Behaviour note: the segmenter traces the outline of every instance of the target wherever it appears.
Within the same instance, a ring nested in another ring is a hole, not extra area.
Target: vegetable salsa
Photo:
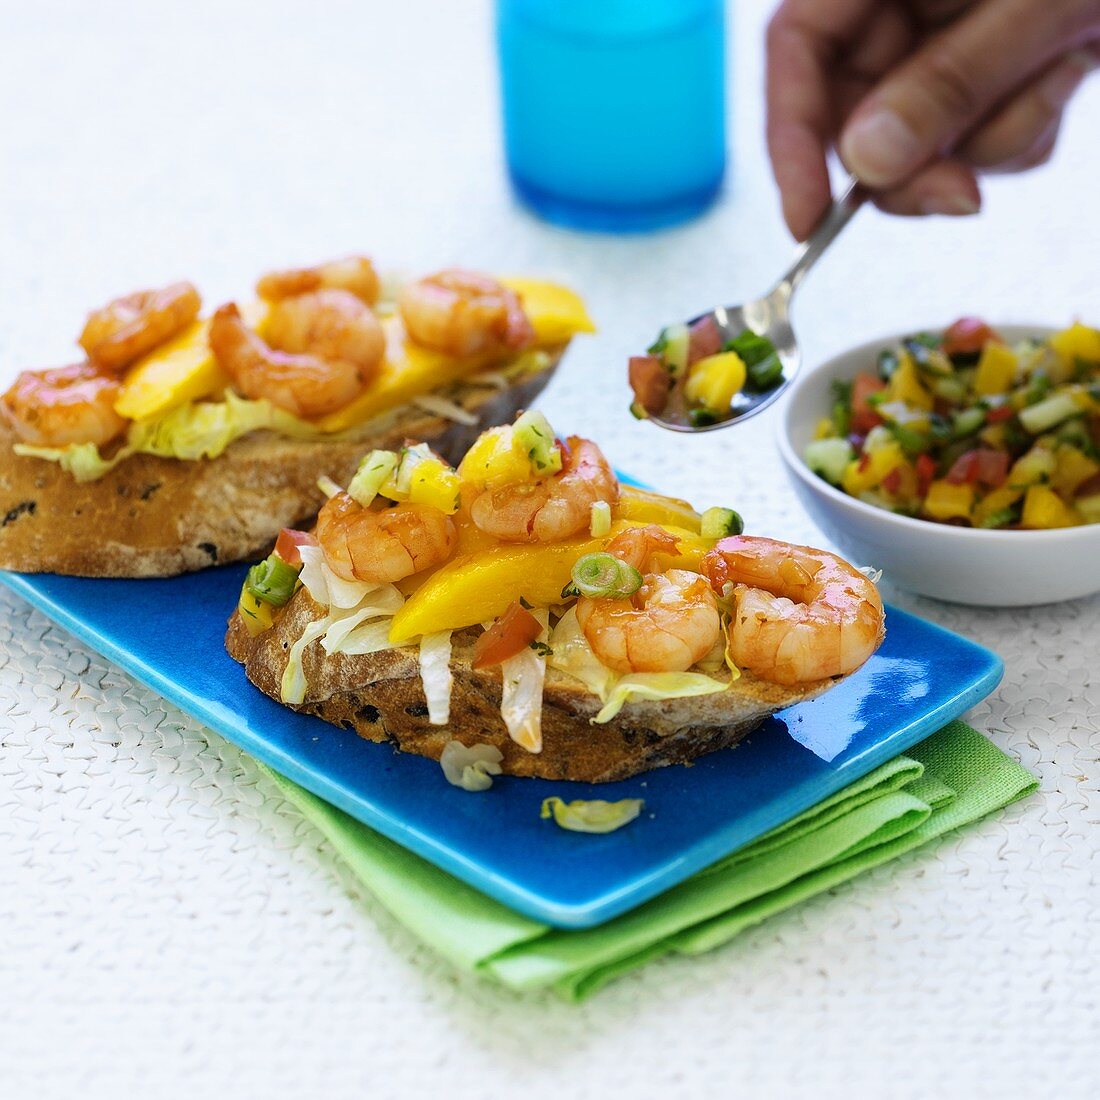
[[[989,529],[1048,529],[1100,522],[1100,331],[1077,323],[1049,337],[1010,344],[982,320],[962,317],[941,334],[920,333],[880,352],[875,368],[834,384],[831,415],[821,420],[804,456],[808,466],[823,478],[859,500],[899,513],[943,523]]]

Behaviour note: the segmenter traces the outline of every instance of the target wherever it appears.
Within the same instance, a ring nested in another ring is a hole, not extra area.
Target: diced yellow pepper
[[[1023,489],[1005,486],[992,490],[973,506],[973,519],[975,526],[982,526],[987,519],[997,513],[1015,504],[1023,494]]]
[[[637,524],[659,524],[677,526],[694,533],[699,533],[701,517],[686,501],[663,496],[632,486],[622,485],[619,503],[613,507],[613,519],[619,519]]]
[[[520,277],[504,277],[499,282],[517,293],[535,332],[536,340],[540,346],[553,346],[567,342],[573,336],[580,333],[594,333],[596,329],[580,296],[568,288],[554,283]]]
[[[1048,480],[1054,475],[1057,465],[1055,454],[1048,448],[1036,444],[1013,464],[1007,479],[1008,485],[1016,487],[1025,487]]]
[[[487,431],[478,438],[463,458],[458,468],[458,475],[463,482],[477,489],[494,489],[502,486],[531,480],[533,473],[530,459],[518,444],[511,426],[500,426]]]
[[[1050,337],[1049,344],[1067,367],[1073,368],[1078,360],[1089,362],[1100,362],[1100,330],[1075,322],[1074,324]]]
[[[986,342],[980,355],[973,383],[974,392],[981,396],[1007,393],[1012,387],[1017,372],[1018,360],[1014,352],[1004,344],[992,340]]]
[[[1027,491],[1024,501],[1021,523],[1025,528],[1040,529],[1049,529],[1073,526],[1080,524],[1080,517],[1071,507],[1067,506],[1060,496],[1050,488],[1042,485],[1032,485]]]
[[[1070,498],[1082,483],[1100,472],[1100,464],[1077,448],[1069,444],[1060,444],[1055,453],[1056,466],[1051,482],[1055,489]]]
[[[901,356],[899,365],[894,372],[884,392],[886,401],[901,401],[913,407],[927,411],[933,409],[934,397],[922,384],[918,369],[911,356],[906,353]]]
[[[394,643],[403,643],[421,635],[469,626],[500,617],[510,604],[522,598],[535,607],[547,607],[561,601],[561,590],[570,583],[573,565],[582,555],[602,550],[609,538],[638,524],[619,521],[613,524],[611,536],[598,538],[585,537],[556,543],[509,545],[497,545],[480,552],[453,560],[432,574],[417,588],[394,617],[389,636]],[[681,528],[663,525],[681,539],[678,555],[661,559],[660,568],[676,567],[699,570],[703,555],[714,543]]]
[[[735,351],[724,351],[700,359],[691,366],[685,389],[685,395],[690,403],[703,408],[718,415],[727,415],[732,399],[744,386],[747,373],[745,363]]]
[[[239,599],[238,608],[241,620],[251,637],[255,637],[272,627],[275,608],[265,601],[260,600],[247,591],[247,581],[241,591]]]
[[[821,418],[817,423],[814,434],[814,439],[819,440],[831,437],[834,433],[834,428],[833,421],[829,418]]]
[[[866,452],[862,458],[851,461],[846,467],[842,481],[842,489],[851,495],[857,496],[878,487],[884,479],[894,468],[908,465],[904,452],[898,443],[892,441],[872,451]]]
[[[933,481],[930,485],[923,506],[923,511],[931,519],[943,521],[955,518],[970,518],[974,497],[974,487],[969,484],[956,485],[942,479]]]

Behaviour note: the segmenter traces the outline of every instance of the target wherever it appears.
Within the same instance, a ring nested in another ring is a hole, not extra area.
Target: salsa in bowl
[[[995,606],[1018,606],[1078,598],[1100,590],[1100,523],[1088,521],[1091,467],[1084,463],[1072,491],[1059,489],[1072,481],[1067,450],[1061,451],[1062,475],[1058,473],[1059,448],[1066,444],[1096,462],[1074,425],[1093,429],[1093,414],[1073,414],[1034,435],[1020,456],[1009,454],[1007,475],[1000,485],[988,486],[980,479],[999,481],[999,471],[976,470],[972,483],[966,476],[959,483],[971,487],[966,514],[931,522],[924,514],[927,493],[916,492],[901,500],[906,484],[896,485],[884,458],[873,459],[879,484],[862,488],[856,496],[842,488],[846,473],[853,488],[851,471],[868,474],[855,445],[882,424],[872,422],[852,440],[835,432],[828,434],[822,421],[840,415],[836,406],[858,375],[878,373],[880,353],[913,338],[908,334],[882,338],[854,348],[810,370],[792,384],[779,430],[779,449],[797,495],[820,529],[854,561],[885,570],[888,579],[915,592],[956,602]],[[999,488],[1021,489],[1013,481],[1015,464],[1039,443],[1055,443],[1055,470],[1043,470],[1013,499],[1011,517],[1000,526],[975,524],[978,506]],[[937,468],[927,483],[945,482],[959,458],[969,450],[981,449],[996,436],[980,438],[988,419],[977,430],[929,454]],[[1049,346],[1059,333],[1039,326],[996,325],[995,329],[1006,349]],[[851,448],[825,477],[810,466],[822,466],[817,445],[832,438]],[[1032,484],[1050,491],[1059,501],[1044,525],[1034,521],[1036,503],[1051,499],[1042,493],[1034,493],[1026,527],[1023,513]],[[891,441],[898,442],[906,467],[915,474],[921,451],[899,431],[910,450],[891,431]],[[1050,392],[1024,408],[1037,408],[1057,389],[1053,380]],[[993,424],[1011,422],[1003,413],[993,416]],[[996,399],[983,408],[1004,407]]]

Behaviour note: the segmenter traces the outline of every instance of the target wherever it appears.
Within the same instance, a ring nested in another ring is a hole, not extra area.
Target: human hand
[[[980,210],[979,172],[1018,172],[1043,163],[1052,153],[1064,107],[1086,74],[1100,62],[1100,0],[781,0],[767,33],[767,143],[786,221],[796,238],[804,240],[822,214],[831,196],[825,154],[835,145],[845,166],[869,188],[881,209],[898,214],[971,214]]]

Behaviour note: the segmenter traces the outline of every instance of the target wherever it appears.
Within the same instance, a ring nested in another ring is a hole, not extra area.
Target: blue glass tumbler
[[[725,166],[724,0],[497,0],[497,25],[506,156],[512,185],[523,202],[550,221],[582,228],[612,231],[641,231],[677,223],[697,215],[711,203],[721,187]]]

